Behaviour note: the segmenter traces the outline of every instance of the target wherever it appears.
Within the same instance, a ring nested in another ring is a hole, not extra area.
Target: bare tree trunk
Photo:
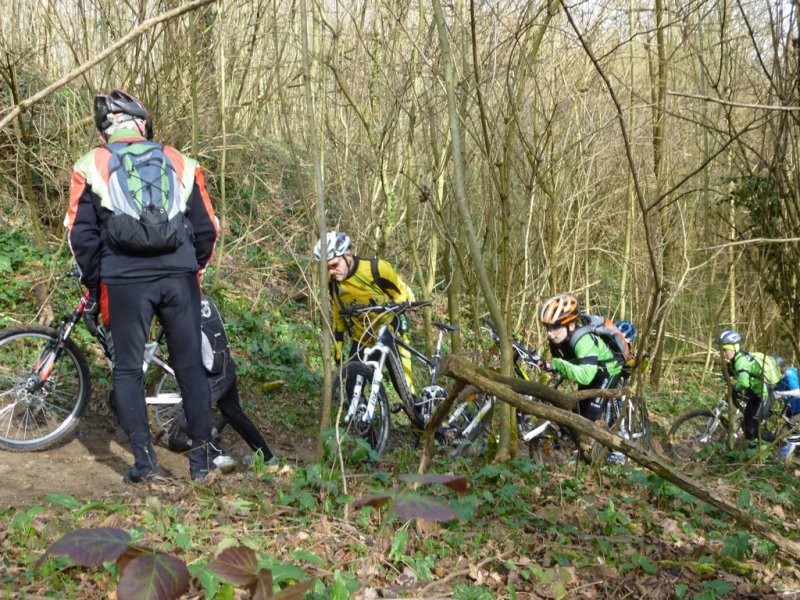
[[[464,180],[464,159],[462,154],[461,133],[456,104],[452,56],[445,23],[441,0],[433,0],[433,9],[444,66],[449,122],[452,139],[455,196],[461,222],[468,244],[481,289],[492,319],[495,323],[501,340],[507,340],[501,346],[501,364],[511,364],[510,343],[506,325],[487,273],[467,201]],[[497,461],[506,461],[510,459],[507,444],[504,452],[499,451],[496,457]]]
[[[308,17],[306,0],[300,0],[300,15],[302,35],[303,79],[308,129],[314,166],[314,176],[317,201],[319,238],[322,248],[326,247],[325,240],[327,232],[324,187],[315,113],[315,105],[311,85],[308,29],[307,24]],[[331,310],[327,284],[328,278],[327,261],[321,259],[318,263],[320,280],[319,299],[325,332],[322,339],[323,379],[322,402],[320,416],[320,427],[316,450],[318,457],[322,457],[323,445],[322,433],[331,425],[331,408],[332,372],[330,359],[332,331]]]

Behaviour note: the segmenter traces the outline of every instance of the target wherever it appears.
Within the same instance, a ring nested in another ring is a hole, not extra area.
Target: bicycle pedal
[[[402,404],[398,403],[394,403],[390,409],[391,414],[396,414],[400,412],[403,408]]]

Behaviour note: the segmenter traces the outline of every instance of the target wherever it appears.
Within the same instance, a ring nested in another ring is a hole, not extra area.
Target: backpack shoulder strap
[[[373,282],[388,296],[392,297],[400,292],[399,288],[394,283],[380,275],[379,264],[378,265],[379,260],[376,256],[370,259],[371,270]]]
[[[592,332],[592,325],[583,325],[578,328],[571,334],[568,342],[570,349],[574,355],[577,344],[585,335]]]
[[[731,362],[733,363],[734,369],[736,369],[736,364],[737,360],[740,356],[745,358],[748,362],[748,368],[742,369],[735,370],[735,372],[737,374],[741,372],[749,372],[749,365],[756,361],[751,354],[743,350],[738,350],[740,351],[736,352]]]

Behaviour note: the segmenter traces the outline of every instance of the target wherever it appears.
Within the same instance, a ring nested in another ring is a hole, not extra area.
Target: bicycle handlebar
[[[354,306],[340,310],[340,315],[345,316],[353,316],[361,314],[365,314],[371,312],[378,312],[385,313],[392,312],[396,314],[401,314],[407,311],[430,305],[433,301],[429,300],[423,300],[425,301],[390,303],[381,305],[363,306]]]
[[[67,278],[80,278],[81,273],[79,268],[77,264],[75,264],[66,271],[60,275],[56,276],[56,280],[61,280]]]
[[[537,353],[535,349],[526,347],[512,332],[512,345],[520,357],[527,362],[532,364],[543,360],[543,358]],[[488,317],[484,317],[482,320],[486,326],[484,329],[490,333],[494,342],[499,342],[499,338],[494,323]]]

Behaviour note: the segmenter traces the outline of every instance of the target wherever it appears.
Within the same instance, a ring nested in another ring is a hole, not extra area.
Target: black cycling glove
[[[98,290],[89,290],[89,295],[87,296],[83,314],[84,320],[93,324],[95,323],[100,311],[100,307],[98,299],[99,295]]]

